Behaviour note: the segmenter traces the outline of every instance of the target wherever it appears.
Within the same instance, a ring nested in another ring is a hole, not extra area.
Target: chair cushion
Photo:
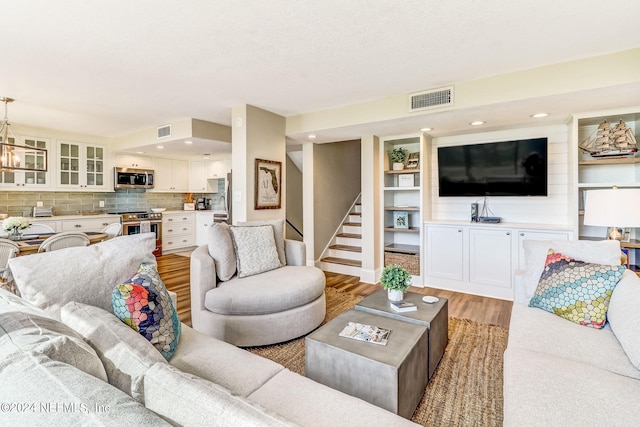
[[[115,285],[131,278],[136,272],[142,262],[156,263],[152,252],[155,248],[155,236],[152,232],[138,235],[122,236],[87,247],[75,247],[57,251],[13,258],[9,263],[17,288],[23,298],[59,318],[61,307],[71,300],[99,307],[112,313],[112,292]]]
[[[100,359],[92,347],[84,341],[82,337],[69,327],[11,293],[4,291],[0,291],[0,360],[15,354],[20,354],[31,352],[44,354],[51,359],[66,363],[107,382],[107,375]]]
[[[234,226],[230,227],[231,234],[235,250],[237,262],[237,271],[239,279],[275,269],[281,267],[276,247],[273,228],[270,224],[261,226]]]
[[[323,294],[325,285],[325,277],[323,272],[315,267],[303,266],[287,266],[245,278],[235,278],[229,281],[221,283],[218,287],[207,291],[205,298],[205,308],[215,313],[227,315],[256,315],[280,312],[307,304],[315,300]]]
[[[240,222],[236,225],[241,226],[250,226],[265,225],[269,225],[273,226],[275,241],[281,266],[287,265],[286,257],[285,244],[285,219],[280,219],[278,220],[260,221]]]
[[[157,271],[155,264],[142,263],[137,273],[128,282],[114,286],[112,298],[114,314],[122,321],[144,337],[158,349],[165,359],[170,360],[178,344],[180,335],[180,323],[177,312],[173,305],[172,300],[166,288]]]
[[[217,278],[221,281],[226,281],[232,278],[236,273],[236,265],[237,261],[229,227],[226,223],[215,223],[209,227],[208,234],[208,250],[210,255],[214,260]]]
[[[530,307],[537,307],[579,324],[599,329],[603,327],[606,321],[606,315],[611,295],[626,268],[622,265],[605,265],[581,262],[550,250],[537,288],[529,304]]]

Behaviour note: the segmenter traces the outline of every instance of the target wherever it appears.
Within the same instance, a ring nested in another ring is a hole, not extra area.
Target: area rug
[[[503,398],[502,389],[503,353],[506,348],[508,331],[503,327],[477,323],[469,320],[450,318],[448,331],[449,341],[442,360],[426,388],[424,396],[412,418],[413,421],[425,426],[501,426],[503,419]],[[304,376],[304,337],[281,344],[247,349],[252,352],[281,364],[286,368]],[[323,324],[352,307],[363,298],[340,292],[332,288],[326,288],[327,313]]]

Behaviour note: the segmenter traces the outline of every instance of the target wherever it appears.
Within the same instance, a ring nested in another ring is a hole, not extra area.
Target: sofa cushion
[[[548,426],[561,425],[584,426],[634,426],[640,418],[640,406],[637,398],[640,394],[640,381],[612,373],[587,363],[582,363],[538,352],[508,348],[504,354],[504,426]]]
[[[231,234],[235,250],[237,262],[237,276],[240,278],[252,276],[281,267],[275,243],[273,227],[269,225],[261,226],[246,226],[238,227],[234,226],[230,227]]]
[[[49,316],[44,312],[18,297],[6,291],[0,291],[0,360],[15,354],[19,354],[31,352],[44,354],[50,358],[73,366],[106,382],[107,376],[101,361],[95,351],[83,339],[79,334],[61,322]]]
[[[144,402],[143,378],[146,371],[156,363],[167,363],[162,355],[154,348],[152,344],[122,322],[112,314],[97,307],[75,302],[71,302],[64,306],[61,312],[62,321],[80,334],[93,348],[100,358],[106,370],[109,383],[128,394],[140,402]]]
[[[529,304],[530,307],[537,307],[579,324],[599,329],[604,326],[610,297],[613,291],[626,267],[622,265],[606,265],[587,263],[564,256],[560,253],[549,250],[544,269],[537,288]]]
[[[277,220],[254,221],[246,222],[240,222],[236,224],[239,226],[250,226],[269,225],[273,226],[275,241],[281,266],[287,265],[285,246],[285,219],[279,219]]]
[[[220,281],[225,281],[231,279],[236,273],[236,266],[237,262],[234,248],[230,232],[229,227],[226,223],[214,223],[208,230],[208,250],[210,255],[214,260],[217,276]]]
[[[85,247],[74,247],[61,250],[14,258],[10,260],[10,265],[18,290],[23,298],[59,318],[61,309],[68,301],[75,301],[99,307],[111,312],[112,308],[111,296],[114,286],[132,277],[136,272],[142,262],[156,263],[152,252],[155,248],[155,236],[152,232],[144,234],[117,237],[107,241]]]
[[[618,284],[611,297],[608,314],[608,319],[611,325],[611,329],[617,338],[629,359],[638,370],[640,370],[640,335],[639,331],[640,319],[640,279],[634,272],[627,270]]]
[[[124,393],[105,382],[83,372],[70,365],[53,360],[42,354],[32,352],[0,359],[0,401],[4,404],[0,423],[6,426],[84,426],[88,425],[105,426],[162,426],[169,425],[158,416]]]
[[[142,263],[137,273],[125,283],[116,285],[113,290],[112,298],[114,314],[126,324],[146,338],[168,361],[172,357],[180,338],[180,323],[177,312],[166,288],[158,273],[155,264]]]
[[[219,385],[193,375],[183,372],[172,366],[161,364],[156,364],[146,373],[144,382],[146,401],[146,407],[162,416],[173,424],[187,426],[196,425],[203,426],[208,425],[231,426],[293,426],[294,424],[277,414],[269,411],[256,404],[251,403],[243,397],[235,396],[228,390]]]
[[[304,305],[315,300],[323,294],[325,285],[325,277],[323,272],[315,267],[299,266],[287,266],[242,279],[236,278],[222,283],[216,288],[207,291],[204,305],[211,312],[227,315],[259,315],[280,312]]]
[[[260,357],[223,341],[216,339],[183,325],[181,342],[170,364],[184,371],[218,384],[231,391],[234,395],[246,396],[257,389],[284,368],[282,366],[268,359]]]
[[[330,388],[307,378],[287,370],[283,370],[263,386],[249,396],[249,400],[278,413],[284,414],[295,423],[302,426],[326,427],[351,426],[416,426],[417,424],[360,399]]]
[[[524,283],[525,287],[524,294],[526,301],[530,300],[537,287],[541,275],[544,269],[548,250],[552,249],[574,259],[578,259],[584,262],[611,265],[620,264],[620,242],[611,240],[595,241],[548,241],[524,240],[523,245],[525,254],[526,276]]]
[[[622,375],[640,380],[640,371],[634,367],[611,329],[606,328],[602,329],[586,328],[572,322],[568,322],[554,314],[522,304],[513,304],[509,329],[508,347],[549,354],[549,355],[588,364]]]

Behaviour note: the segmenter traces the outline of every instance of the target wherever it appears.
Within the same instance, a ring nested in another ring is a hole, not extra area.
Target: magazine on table
[[[417,307],[415,304],[404,301],[394,301],[390,302],[390,307],[394,310],[398,312],[404,312],[417,311]]]
[[[384,328],[352,322],[348,322],[347,326],[340,332],[339,336],[345,337],[362,341],[369,342],[381,345],[386,345],[390,334],[391,330]]]

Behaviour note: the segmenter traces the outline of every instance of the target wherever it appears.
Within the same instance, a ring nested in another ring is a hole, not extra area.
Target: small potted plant
[[[407,290],[411,282],[411,276],[406,269],[398,265],[389,265],[384,267],[380,280],[382,287],[388,291],[388,299],[392,301],[402,301],[404,292]]]
[[[406,159],[409,151],[405,148],[400,147],[396,147],[389,151],[390,159],[393,165],[392,166],[393,170],[400,170],[404,169],[404,163]]]

